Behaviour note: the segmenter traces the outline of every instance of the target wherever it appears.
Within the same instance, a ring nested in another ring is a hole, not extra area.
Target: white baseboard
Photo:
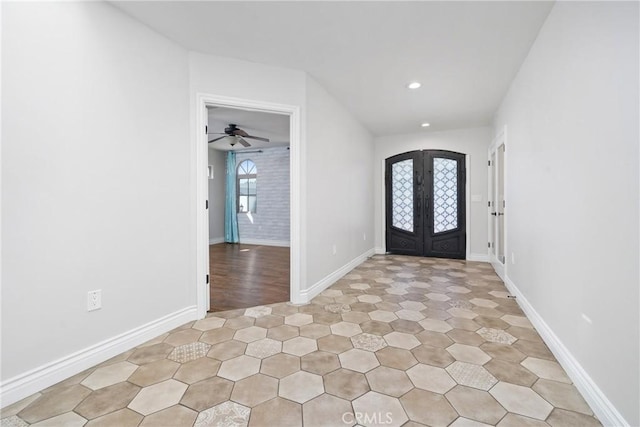
[[[240,243],[243,244],[258,245],[267,246],[286,247],[290,247],[290,241],[286,240],[286,241],[277,240],[257,239],[252,239],[240,239]]]
[[[490,263],[491,263],[494,270],[501,280],[506,283],[507,281],[505,265],[494,261],[490,258]]]
[[[524,312],[574,384],[604,426],[629,426],[629,424],[606,396],[554,332],[533,307],[509,277],[505,276],[505,284],[510,293],[516,296],[516,300]]]
[[[365,252],[319,281],[317,282],[308,289],[300,291],[301,301],[308,302],[324,290],[333,284],[352,270],[374,254],[375,250],[372,248]]]
[[[186,323],[197,319],[197,306],[191,306],[183,309],[86,348],[9,379],[0,384],[0,401],[3,407],[7,406],[94,366],[147,341]]]
[[[485,254],[469,253],[466,258],[468,261],[485,262],[489,263],[489,255]]]
[[[239,243],[243,244],[258,245],[267,246],[286,247],[290,247],[290,241],[277,240],[257,239],[241,239]],[[222,243],[226,242],[224,237],[219,237],[215,238],[209,238],[209,245]]]
[[[378,255],[381,255],[386,254],[386,249],[382,247],[377,247],[374,249],[374,253]]]

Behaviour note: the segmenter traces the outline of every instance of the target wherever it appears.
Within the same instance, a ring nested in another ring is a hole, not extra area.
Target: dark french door
[[[438,150],[424,150],[405,153],[386,159],[386,249],[388,253],[433,257],[464,259],[466,254],[465,154]]]

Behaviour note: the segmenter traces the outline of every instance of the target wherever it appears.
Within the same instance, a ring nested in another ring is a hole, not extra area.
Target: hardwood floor
[[[210,246],[210,273],[211,277],[210,294],[210,311],[222,311],[288,301],[290,298],[289,247],[280,247],[222,243]]]

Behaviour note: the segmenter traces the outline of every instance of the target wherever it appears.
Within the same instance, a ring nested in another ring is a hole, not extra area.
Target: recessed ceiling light
[[[412,82],[407,85],[407,87],[410,89],[416,89],[420,87],[421,87],[421,83],[417,82]]]
[[[423,127],[429,127],[430,125],[430,123],[425,123],[427,122],[423,123],[420,125]]]

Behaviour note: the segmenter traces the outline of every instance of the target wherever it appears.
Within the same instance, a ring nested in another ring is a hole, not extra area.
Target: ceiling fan
[[[230,146],[235,146],[238,142],[245,147],[249,147],[252,145],[243,138],[253,139],[265,142],[269,142],[268,138],[259,137],[250,135],[242,129],[238,128],[236,124],[230,124],[224,129],[224,133],[208,133],[211,135],[223,135],[223,136],[207,141],[210,143],[217,141],[224,138],[231,137]]]

